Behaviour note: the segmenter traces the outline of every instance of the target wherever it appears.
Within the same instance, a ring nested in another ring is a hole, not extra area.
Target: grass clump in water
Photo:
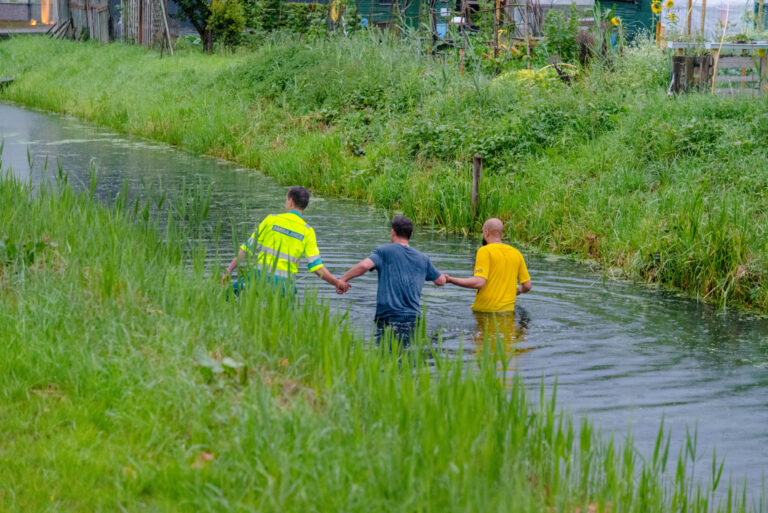
[[[674,477],[668,464],[669,441],[662,428],[652,459],[641,461],[630,441],[624,448],[602,438],[586,420],[577,430],[569,416],[556,411],[554,400],[531,406],[521,385],[505,386],[489,354],[475,366],[461,361],[442,361],[430,368],[419,353],[379,352],[345,326],[342,319],[312,297],[298,303],[267,287],[250,287],[238,301],[227,302],[216,278],[205,275],[205,248],[190,249],[172,216],[163,234],[126,200],[110,211],[65,185],[35,191],[7,175],[0,183],[0,227],[5,247],[0,266],[0,385],[0,432],[0,505],[6,511],[147,509],[156,511],[245,510],[274,511],[622,511],[748,511],[746,499],[730,491],[714,497],[721,479],[699,486],[690,479],[696,439],[681,452]],[[9,252],[10,240],[16,248],[34,248],[34,253]]]

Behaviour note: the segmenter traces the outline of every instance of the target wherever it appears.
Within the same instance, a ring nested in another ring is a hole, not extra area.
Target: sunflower
[[[674,1],[672,0],[667,0],[665,4],[666,8],[669,9],[673,8],[674,4]]]
[[[673,13],[669,13],[668,18],[671,22],[676,22],[677,20],[677,16]]]
[[[662,7],[660,3],[656,2],[652,2],[651,7],[652,12],[655,14],[660,14],[662,10]]]
[[[610,21],[614,26],[618,26],[620,23],[620,19],[616,17],[612,17]]]

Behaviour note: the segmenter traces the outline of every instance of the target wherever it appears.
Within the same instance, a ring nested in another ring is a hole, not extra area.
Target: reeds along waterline
[[[737,483],[726,486],[718,455],[712,454],[711,482],[697,452],[695,432],[690,433],[675,463],[669,456],[670,434],[661,426],[655,448],[635,447],[630,439],[622,446],[604,436],[585,419],[579,426],[541,391],[539,404],[532,404],[524,388],[516,381],[509,388],[498,374],[496,358],[487,347],[476,363],[438,359],[437,364],[427,365],[422,351],[378,350],[310,294],[300,302],[268,286],[251,286],[235,301],[227,301],[216,276],[207,276],[202,261],[206,251],[188,243],[196,228],[171,216],[161,239],[156,226],[134,217],[135,208],[105,208],[64,182],[35,191],[7,174],[0,182],[0,233],[4,234],[0,266],[0,430],[0,504],[5,511],[131,509],[139,504],[151,510],[368,511],[584,511],[653,512],[763,511],[765,505],[743,496]],[[194,201],[194,209],[204,209],[205,202]],[[416,348],[427,343],[421,335]]]
[[[325,194],[359,198],[402,211],[420,222],[467,233],[480,227],[470,208],[472,154],[483,154],[484,165],[478,220],[494,215],[506,221],[509,238],[548,251],[592,259],[614,270],[651,282],[678,287],[720,305],[737,304],[765,311],[768,307],[765,236],[766,133],[768,106],[763,102],[692,94],[666,98],[667,56],[650,43],[627,49],[611,70],[593,66],[571,88],[556,81],[536,82],[486,76],[479,67],[460,78],[453,56],[425,57],[412,42],[370,33],[311,42],[277,34],[257,49],[224,55],[203,55],[187,49],[172,59],[138,48],[119,45],[102,46],[18,37],[0,46],[0,65],[17,78],[2,97],[53,111],[69,113],[128,133],[137,134],[256,167],[286,183],[302,183]],[[110,73],[77,72],[90,69],[111,69]]]

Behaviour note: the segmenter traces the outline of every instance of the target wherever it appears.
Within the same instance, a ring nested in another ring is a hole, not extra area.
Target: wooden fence
[[[696,46],[692,43],[677,43],[673,42],[668,45],[677,51],[678,55],[672,57],[672,75],[669,92],[674,94],[693,91],[710,92],[720,95],[729,96],[741,95],[754,96],[765,95],[768,89],[768,43],[722,43],[714,42]],[[708,52],[708,55],[683,55],[686,49],[695,49]]]

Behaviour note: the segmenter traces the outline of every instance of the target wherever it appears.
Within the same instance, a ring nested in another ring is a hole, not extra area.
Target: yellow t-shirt
[[[479,276],[486,279],[486,284],[477,291],[475,300],[471,308],[478,312],[497,312],[514,311],[518,283],[524,283],[530,280],[526,265],[522,255],[518,250],[508,245],[500,243],[494,243],[481,247],[476,254],[474,276]]]

